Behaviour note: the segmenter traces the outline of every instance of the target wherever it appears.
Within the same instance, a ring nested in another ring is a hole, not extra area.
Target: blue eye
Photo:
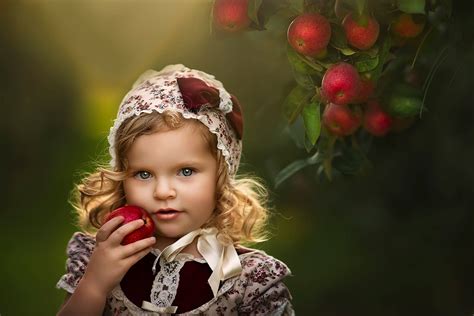
[[[145,180],[150,178],[151,176],[151,174],[149,172],[145,171],[140,171],[135,174],[135,177],[138,177],[140,179]]]
[[[180,174],[186,177],[191,176],[193,173],[195,171],[190,168],[182,168],[179,173]]]

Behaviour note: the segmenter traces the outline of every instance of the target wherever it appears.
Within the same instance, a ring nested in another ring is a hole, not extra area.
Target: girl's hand
[[[144,221],[140,219],[128,223],[122,226],[118,227],[124,220],[124,216],[118,216],[105,223],[96,234],[96,246],[91,256],[83,278],[86,282],[100,293],[106,295],[119,283],[130,268],[133,265],[151,251],[156,241],[155,237],[146,238],[127,245],[121,245],[122,239],[128,234],[144,225]]]

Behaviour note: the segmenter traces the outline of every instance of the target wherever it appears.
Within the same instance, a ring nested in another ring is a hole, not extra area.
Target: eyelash
[[[134,177],[137,177],[142,180],[147,180],[151,177],[151,173],[147,171],[139,171],[134,174]],[[184,175],[182,176],[188,177],[194,174],[196,171],[195,169],[187,167],[186,167],[179,170],[178,174],[182,174]],[[183,174],[183,172],[184,170],[188,170],[192,173],[188,175],[187,176]],[[143,175],[141,174],[145,173],[149,175],[147,178],[143,178],[139,175]]]

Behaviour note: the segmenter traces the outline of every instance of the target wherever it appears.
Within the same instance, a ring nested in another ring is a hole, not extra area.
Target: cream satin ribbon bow
[[[198,251],[202,255],[213,272],[209,278],[208,281],[215,298],[219,288],[219,282],[241,274],[242,268],[237,252],[232,244],[226,246],[219,242],[217,238],[218,229],[212,226],[211,228],[199,229],[193,231],[185,235],[172,244],[166,247],[156,259],[153,265],[153,274],[156,274],[156,265],[161,255],[167,262],[174,260],[177,255],[198,236],[197,247]]]

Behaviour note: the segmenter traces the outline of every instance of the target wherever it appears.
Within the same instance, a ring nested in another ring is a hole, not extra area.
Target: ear
[[[229,122],[233,128],[237,135],[238,139],[242,140],[243,134],[243,120],[242,109],[238,100],[234,95],[231,95],[231,100],[233,104],[233,108],[232,112],[226,114],[226,116]]]

